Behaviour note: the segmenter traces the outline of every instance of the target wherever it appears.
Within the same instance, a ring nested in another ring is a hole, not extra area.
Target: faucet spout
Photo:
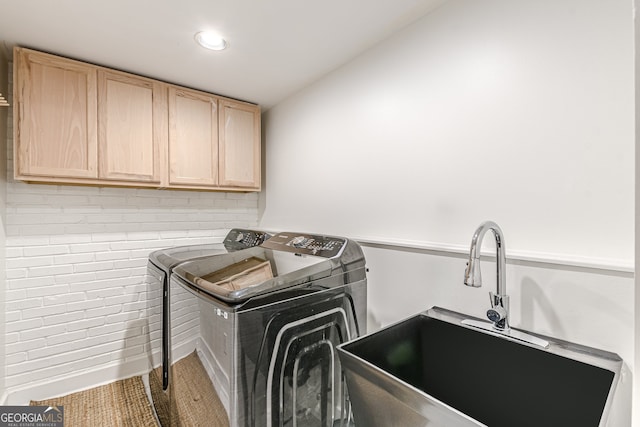
[[[508,297],[506,293],[506,282],[505,278],[506,266],[506,259],[504,245],[504,237],[501,229],[494,221],[485,221],[476,230],[472,239],[469,258],[465,271],[464,284],[473,287],[478,287],[482,286],[482,282],[480,266],[480,255],[483,238],[487,231],[491,230],[494,236],[496,245],[496,293],[490,292],[491,309],[487,311],[487,317],[493,322],[496,329],[503,330],[509,330],[508,317]]]

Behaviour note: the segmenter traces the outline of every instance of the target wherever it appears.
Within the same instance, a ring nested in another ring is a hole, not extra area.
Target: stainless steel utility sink
[[[463,324],[461,320],[473,318],[434,306],[425,312],[338,347],[357,427],[419,426],[437,427],[482,426],[501,427],[604,426],[622,364],[619,355],[538,335],[549,343],[547,349],[519,342]]]

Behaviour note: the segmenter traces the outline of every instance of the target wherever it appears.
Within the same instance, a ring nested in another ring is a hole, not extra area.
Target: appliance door
[[[147,291],[155,300],[156,295],[161,295],[163,313],[162,317],[161,332],[162,336],[161,351],[162,367],[167,366],[169,358],[170,342],[163,337],[168,336],[169,325],[168,308],[167,300],[168,296],[168,272],[159,267],[149,260],[147,264],[146,278],[145,279]],[[163,369],[164,372],[162,376],[163,389],[167,389],[168,375],[166,375],[166,369]],[[152,347],[150,357],[154,359]],[[153,361],[151,365],[156,366],[156,362]],[[151,342],[151,337],[149,334],[148,341]]]
[[[161,351],[162,367],[156,367],[157,363],[153,354],[155,346],[152,343],[150,357],[152,360],[152,369],[149,374],[150,388],[153,403],[162,426],[169,426],[169,418],[168,407],[171,400],[171,391],[168,386],[169,376],[168,369],[168,365],[170,358],[170,340],[163,337],[168,336],[169,326],[169,318],[167,313],[168,307],[166,303],[168,282],[167,272],[150,261],[147,264],[147,273],[146,280],[149,294],[152,295],[158,294],[158,298],[162,300],[161,306],[165,312],[163,312],[161,329],[162,333]],[[152,342],[150,334],[147,338],[148,342]],[[148,327],[149,332],[155,328]]]
[[[252,425],[271,427],[330,427],[348,424],[350,412],[342,371],[335,347],[351,339],[354,314],[352,302],[349,295],[339,288],[320,292],[279,304],[281,308],[268,319],[258,355],[252,393]]]
[[[207,257],[183,263],[173,269],[173,274],[196,292],[204,293],[233,305],[241,305],[254,298],[281,291],[287,288],[297,287],[332,275],[332,266],[331,261],[323,257],[308,255],[298,255],[291,253],[266,249],[260,246],[218,256]]]

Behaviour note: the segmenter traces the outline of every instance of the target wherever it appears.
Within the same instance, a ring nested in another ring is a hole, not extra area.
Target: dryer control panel
[[[232,229],[227,235],[224,240],[224,244],[225,248],[235,250],[244,249],[260,245],[271,236],[269,234],[261,231],[242,229]]]
[[[266,241],[261,246],[267,248],[277,250],[290,252],[307,255],[312,255],[330,258],[337,256],[345,245],[347,240],[343,238],[286,232],[277,234]]]

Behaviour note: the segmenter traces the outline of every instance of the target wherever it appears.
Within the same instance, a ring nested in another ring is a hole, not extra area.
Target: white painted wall
[[[467,245],[470,233],[481,220],[491,217],[507,231],[511,251],[607,259],[613,263],[633,265],[633,131],[633,27],[631,5],[628,0],[577,0],[522,2],[452,0],[433,13],[267,113],[266,118],[267,176],[267,205],[261,222],[281,228],[306,227],[353,235]]]
[[[640,68],[640,20],[637,14],[638,0],[634,0],[635,58],[635,121],[636,125],[635,130],[635,175],[635,268],[638,272],[640,268],[640,107]],[[640,277],[636,274],[635,283],[635,349],[635,366],[640,370]],[[640,390],[640,375],[634,375],[633,397],[633,419],[635,427],[640,426]]]
[[[627,0],[575,0],[526,2],[450,0],[438,10],[267,112],[264,117],[266,156],[265,191],[261,198],[260,228],[304,230],[357,237],[369,242],[364,246],[369,268],[369,331],[376,329],[436,304],[482,317],[491,283],[493,264],[482,265],[488,283],[480,290],[462,286],[465,259],[455,251],[468,246],[473,232],[482,220],[491,219],[501,225],[506,235],[508,291],[512,299],[512,325],[617,353],[626,361],[610,426],[629,427],[634,349],[634,86],[633,10]],[[430,250],[417,250],[383,243],[405,241]],[[529,257],[546,262],[521,261]]]
[[[160,289],[149,289],[145,282],[148,253],[157,249],[181,245],[221,242],[228,228],[256,226],[258,213],[258,194],[224,193],[24,184],[13,180],[12,132],[10,128],[7,144],[6,210],[0,209],[6,216],[6,242],[0,247],[6,250],[6,262],[0,264],[6,268],[6,281],[0,281],[0,299],[7,299],[0,324],[7,327],[0,340],[6,357],[1,366],[7,379],[0,389],[0,404],[28,404],[29,400],[59,396],[149,371],[151,353],[160,349]]]

